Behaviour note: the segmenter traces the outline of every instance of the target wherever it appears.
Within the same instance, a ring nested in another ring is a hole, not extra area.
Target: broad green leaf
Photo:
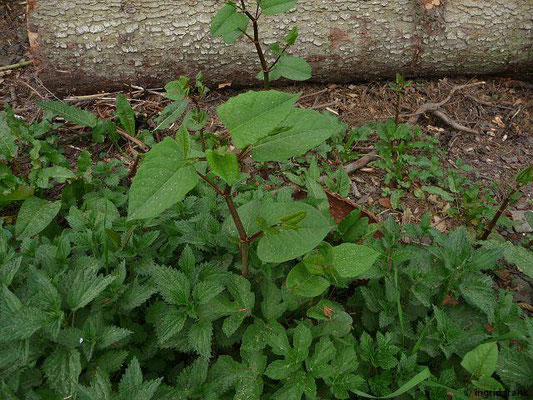
[[[58,115],[63,118],[67,121],[75,124],[87,127],[93,128],[97,125],[98,121],[97,117],[93,114],[87,111],[76,108],[60,101],[42,101],[37,104],[43,109],[51,111],[56,115]]]
[[[21,239],[33,236],[39,233],[49,225],[58,213],[61,207],[61,201],[52,202],[35,197],[31,197],[24,201],[20,209],[17,219],[15,230],[17,238]]]
[[[239,168],[237,155],[234,153],[228,152],[221,154],[218,152],[210,149],[205,152],[206,156],[208,165],[212,171],[214,173],[229,185],[231,185],[239,179]]]
[[[451,202],[454,201],[454,197],[448,192],[439,187],[435,186],[422,186],[422,190],[426,191],[427,193],[434,194],[440,196],[443,200]]]
[[[248,145],[254,144],[259,140],[265,137],[277,127],[291,112],[300,95],[271,90],[269,91],[251,91],[237,96],[231,99],[217,108],[217,113],[225,127],[230,131],[233,143],[240,150]]]
[[[195,187],[198,182],[198,177],[196,171],[189,161],[184,159],[183,150],[174,139],[166,137],[163,141],[155,145],[146,155],[132,183],[129,196],[128,220],[151,218],[155,217],[184,198],[187,193]]]
[[[78,381],[79,375],[81,374],[82,368],[80,360],[80,355],[78,351],[74,349],[68,349],[64,347],[57,346],[53,352],[46,359],[43,364],[42,369],[48,380],[48,385],[64,398],[74,398],[77,391]]]
[[[512,243],[508,242],[500,242],[493,240],[488,240],[481,243],[484,248],[492,249],[497,248],[503,249],[503,254],[506,261],[515,265],[525,274],[529,277],[533,279],[533,252],[520,246],[516,246]]]
[[[234,42],[245,32],[250,21],[248,17],[238,12],[234,3],[226,3],[218,12],[215,16],[210,26],[211,34],[215,37],[221,36],[228,45]]]
[[[307,253],[318,245],[331,229],[329,222],[318,210],[304,203],[298,202],[263,202],[255,200],[242,206],[238,210],[248,236],[252,236],[262,230],[260,219],[269,227],[259,241],[257,251],[259,258],[264,262],[279,263],[293,259]],[[305,211],[307,216],[294,228],[285,228],[281,226],[281,218],[299,211]],[[226,226],[232,235],[236,235],[236,229],[233,221],[229,219]]]
[[[15,144],[16,136],[12,134],[11,130],[8,125],[3,116],[0,112],[0,159],[9,160],[17,155],[18,150],[18,146]]]
[[[293,373],[300,369],[300,363],[293,363],[286,360],[276,360],[271,363],[267,368],[264,373],[267,376],[272,379],[279,380],[285,379],[289,377]]]
[[[288,128],[277,134],[268,136],[258,142],[252,149],[252,157],[257,161],[282,161],[292,157],[301,155],[321,144],[336,132],[336,127],[331,124],[330,120],[321,114],[313,110],[295,109],[280,126]]]
[[[488,316],[488,322],[491,323],[494,321],[494,311],[496,307],[496,299],[493,288],[493,281],[491,277],[478,272],[477,273],[471,272],[470,274],[466,275],[459,285],[459,290],[466,301],[468,303],[477,308]]]
[[[310,79],[312,75],[312,69],[309,63],[305,60],[303,58],[291,56],[282,56],[271,72],[276,75],[292,80],[297,81],[304,81]]]
[[[262,10],[265,15],[270,16],[286,12],[291,10],[296,4],[298,0],[261,0],[260,5]]]
[[[288,274],[286,281],[286,285],[288,289],[298,295],[306,297],[315,297],[320,295],[326,291],[330,285],[329,281],[319,276],[311,274],[303,263],[299,263]]]
[[[296,27],[295,27],[291,29],[291,31],[284,37],[283,41],[289,45],[294,45],[297,39],[299,34],[298,32],[298,28]]]
[[[311,330],[307,326],[303,324],[299,324],[294,330],[293,337],[293,347],[296,352],[298,356],[298,360],[301,361],[305,360],[307,358],[312,341],[312,337]]]
[[[49,183],[50,179],[53,179],[59,183],[65,183],[69,179],[73,179],[77,176],[70,169],[60,166],[56,166],[45,168],[40,171],[39,172],[37,180],[37,186],[41,188],[48,188],[52,185]]]
[[[127,133],[132,136],[136,136],[135,118],[135,114],[130,104],[126,98],[122,93],[119,93],[117,97],[116,103],[117,113],[122,126]]]
[[[172,103],[164,108],[161,113],[154,121],[158,124],[154,130],[164,130],[169,128],[172,124],[178,120],[188,107],[188,100],[180,100]]]
[[[378,397],[353,389],[351,390],[359,396],[366,398],[379,399],[383,399],[396,398],[407,392],[432,376],[427,366],[424,369],[408,381],[402,385],[397,390],[390,394],[385,396],[378,396]]]
[[[379,256],[378,252],[366,246],[349,243],[344,243],[333,248],[333,266],[336,272],[343,278],[354,278],[364,273],[369,270]]]
[[[478,346],[466,354],[465,355],[461,363],[464,368],[474,376],[478,378],[490,377],[495,371],[498,359],[498,350],[497,343],[492,342],[478,345]]]
[[[34,192],[34,188],[25,186],[19,186],[16,190],[8,194],[4,195],[0,194],[0,202],[7,201],[16,201],[25,200],[33,196]]]

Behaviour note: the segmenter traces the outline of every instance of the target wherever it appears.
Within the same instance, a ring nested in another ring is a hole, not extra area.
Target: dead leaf
[[[502,116],[497,116],[491,121],[500,127],[501,128],[505,128],[506,126],[501,117]]]
[[[378,202],[381,206],[387,208],[391,210],[393,209],[392,205],[390,201],[390,199],[386,198],[380,198]]]
[[[221,89],[232,86],[232,82],[225,82],[218,84],[218,89]]]

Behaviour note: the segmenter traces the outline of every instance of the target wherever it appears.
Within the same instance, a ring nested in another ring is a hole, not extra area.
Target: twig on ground
[[[505,105],[493,103],[480,99],[468,94],[465,94],[465,96],[473,101],[486,106],[504,109],[510,110],[514,110],[513,108]]]
[[[117,132],[122,136],[127,139],[136,144],[145,152],[149,151],[149,147],[141,141],[138,139],[130,135],[121,129],[117,129]]]
[[[25,61],[22,61],[18,63],[9,65],[3,66],[0,67],[0,72],[3,71],[13,70],[22,68],[33,63],[33,60],[29,60]]]
[[[469,84],[454,86],[446,98],[440,102],[436,103],[432,103],[432,102],[424,104],[420,107],[418,109],[415,113],[411,114],[408,123],[411,124],[415,124],[423,113],[437,111],[441,107],[450,101],[455,92],[466,88],[486,84],[482,80],[481,82],[477,82]]]
[[[472,129],[462,125],[452,119],[442,112],[438,110],[433,110],[432,113],[435,116],[439,118],[445,123],[456,130],[465,132],[469,133],[478,134],[480,133],[476,130]]]

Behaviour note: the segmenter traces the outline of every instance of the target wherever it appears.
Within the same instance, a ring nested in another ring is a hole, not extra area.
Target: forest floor
[[[446,98],[457,86],[468,84],[466,88],[459,90],[439,109],[451,120],[467,128],[469,132],[455,129],[430,112],[421,114],[417,123],[425,133],[437,139],[443,152],[441,158],[442,168],[454,168],[458,160],[462,160],[474,169],[468,173],[470,179],[493,191],[496,201],[501,201],[519,170],[533,161],[533,83],[501,77],[486,77],[460,78],[416,79],[408,90],[401,107],[401,120],[406,122],[423,105],[430,102],[438,103]],[[351,129],[370,123],[394,119],[396,95],[386,81],[348,84],[301,84],[284,86],[283,90],[302,93],[299,103],[301,107],[328,111],[338,116]],[[391,214],[404,223],[417,221],[429,209],[433,214],[433,225],[444,232],[458,224],[446,214],[446,204],[433,195],[420,200],[410,192],[405,193],[400,207],[394,209],[383,195],[383,172],[370,164],[352,174],[352,190],[349,196],[350,200],[369,211],[380,221]],[[31,121],[39,118],[42,112],[36,104],[39,100],[56,98],[39,80],[35,67],[31,66],[0,72],[0,104],[9,103],[17,114]],[[7,65],[30,59],[25,26],[24,3],[8,2],[0,2],[0,65]],[[131,165],[134,161],[136,143],[123,141],[126,156],[119,154],[110,143],[94,144],[86,130],[69,127],[60,129],[58,133],[68,155],[75,160],[81,151],[87,149],[104,160],[116,157]],[[138,122],[149,121],[169,103],[160,89],[129,87],[125,86],[124,90],[139,118]],[[115,112],[115,93],[61,98],[66,102],[94,112],[102,118],[113,116]],[[212,89],[203,105],[209,112],[211,119],[209,130],[221,133],[223,128],[216,116],[215,107],[241,90],[226,87]],[[533,187],[529,186],[520,200],[510,208],[507,216],[521,221],[524,210],[533,210]],[[372,150],[375,141],[371,140],[357,142],[352,151],[362,156]],[[511,229],[501,232],[512,240],[519,240],[522,234]],[[340,159],[329,159],[328,163],[333,167],[341,165]]]

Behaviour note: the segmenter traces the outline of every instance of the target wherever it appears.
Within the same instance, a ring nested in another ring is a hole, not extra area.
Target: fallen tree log
[[[434,76],[533,72],[533,0],[309,0],[299,2],[294,11],[262,23],[261,32],[264,43],[271,43],[295,25],[299,28],[300,38],[294,50],[312,64],[314,81],[350,81],[394,76],[398,71],[408,76]],[[259,69],[253,48],[247,40],[241,40],[231,47],[210,36],[209,27],[212,16],[225,1],[197,0],[28,0],[28,28],[31,50],[42,81],[53,91],[85,93],[113,89],[124,89],[124,83],[150,87],[158,86],[183,74],[193,75],[202,70],[209,83],[231,82],[236,85],[252,83]]]

